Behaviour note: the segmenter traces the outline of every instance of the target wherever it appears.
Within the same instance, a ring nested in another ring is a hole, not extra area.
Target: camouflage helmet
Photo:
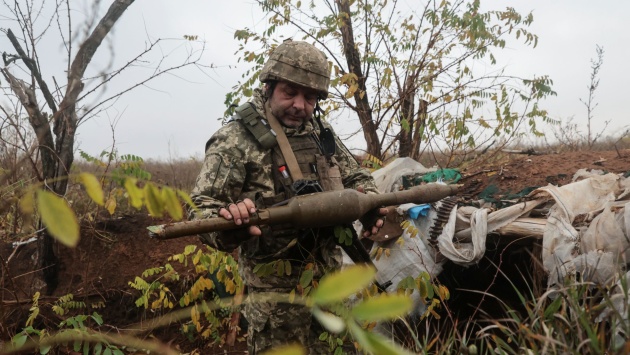
[[[328,89],[330,81],[330,73],[327,59],[324,53],[307,42],[297,41],[291,41],[290,39],[285,41],[274,49],[269,58],[263,67],[260,73],[260,80],[264,83],[270,81],[287,81],[302,86],[318,90],[320,98],[325,99],[328,94]]]

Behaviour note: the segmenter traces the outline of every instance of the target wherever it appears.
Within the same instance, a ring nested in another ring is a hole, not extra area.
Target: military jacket
[[[231,120],[214,134],[207,143],[205,159],[191,196],[194,203],[200,209],[190,218],[205,218],[218,216],[218,210],[228,204],[247,198],[255,200],[258,208],[264,208],[259,203],[261,199],[272,200],[278,193],[277,167],[274,166],[274,149],[264,149],[249,130],[238,120]],[[300,265],[310,261],[309,257],[316,258],[323,268],[338,268],[340,261],[340,250],[335,245],[332,233],[328,231],[326,236],[317,235],[323,231],[306,231],[284,230],[280,227],[273,230],[263,227],[263,236],[251,238],[246,234],[246,230],[212,233],[202,236],[203,241],[217,249],[229,252],[240,246],[239,259],[239,271],[248,285],[260,288],[295,287],[299,278]],[[366,192],[377,192],[374,182],[368,171],[362,169],[349,151],[335,134],[337,148],[334,157],[339,167],[342,183],[345,188],[355,188],[362,186]],[[262,278],[255,275],[252,270],[257,263],[265,263],[284,258],[296,264],[290,277],[272,275]],[[313,138],[313,133],[318,134],[319,130],[311,121],[298,128],[282,127],[293,147]],[[260,90],[256,90],[252,103],[258,112],[264,117],[265,110]],[[296,253],[296,244],[302,240],[310,240],[307,252]],[[317,255],[307,253],[314,247],[318,250]],[[315,270],[319,273],[326,270]]]

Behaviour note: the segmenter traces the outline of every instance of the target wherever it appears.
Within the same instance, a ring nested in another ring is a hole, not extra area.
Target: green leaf
[[[319,337],[319,340],[324,341],[328,338],[328,332],[322,332]]]
[[[312,296],[314,302],[321,305],[341,301],[352,294],[362,289],[370,284],[374,278],[376,270],[373,267],[361,265],[354,265],[345,269],[325,276],[321,281],[318,288],[314,292]]]
[[[104,193],[102,189],[101,185],[99,181],[93,174],[87,173],[80,173],[79,177],[82,183],[85,188],[88,195],[94,202],[101,206],[105,205],[104,204]]]
[[[390,341],[390,340],[378,334],[374,333],[366,332],[366,339],[369,345],[367,348],[371,349],[371,353],[382,355],[412,355],[412,353]]]
[[[52,348],[52,345],[46,345],[44,346],[40,346],[40,355],[45,355],[49,353]],[[99,355],[98,353],[97,355]]]
[[[19,349],[20,348],[24,345],[27,339],[27,335],[23,333],[20,333],[18,334],[12,338],[12,343],[16,345],[14,346]]]
[[[313,277],[313,271],[309,269],[310,270],[304,270],[301,275],[299,282],[300,286],[301,286],[304,288],[305,288],[311,284]]]
[[[142,202],[143,194],[142,190],[138,188],[136,184],[137,180],[134,178],[126,178],[124,184],[124,186],[128,194],[131,204],[134,208],[139,209],[142,207]]]
[[[79,227],[77,219],[74,213],[63,198],[61,198],[51,192],[43,190],[38,190],[36,194],[37,205],[42,221],[47,228],[50,234],[61,243],[69,247],[75,247],[79,240]]]
[[[361,320],[380,321],[393,319],[397,317],[402,316],[409,312],[413,306],[413,302],[408,296],[401,294],[382,294],[382,295],[368,299],[354,307],[351,311],[352,315]]]
[[[284,275],[285,269],[284,270],[285,265],[283,260],[279,260],[276,265],[277,276],[279,276],[280,277]]]
[[[553,318],[555,313],[559,310],[562,304],[563,297],[557,297],[544,311],[544,318],[549,320]]]
[[[101,315],[96,312],[93,312],[92,316],[91,316],[92,318],[99,326],[103,324],[103,321]]]
[[[183,218],[183,210],[179,200],[174,190],[168,187],[162,187],[162,197],[164,204],[165,209],[168,213],[173,219],[178,221]]]
[[[297,344],[292,344],[288,345],[285,345],[277,347],[263,353],[263,355],[306,355],[307,353],[306,351],[301,345]]]
[[[348,322],[348,328],[354,340],[359,344],[360,344],[364,351],[367,353],[373,352],[369,341],[367,338],[367,334],[368,332],[361,327],[355,322]]]
[[[324,328],[330,332],[337,334],[341,333],[346,328],[345,323],[343,319],[329,312],[323,311],[317,307],[313,307],[311,311],[313,315],[319,322]]]

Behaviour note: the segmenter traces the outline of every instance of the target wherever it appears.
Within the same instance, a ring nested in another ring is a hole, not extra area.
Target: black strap
[[[324,126],[321,120],[321,114],[323,111],[317,103],[314,112],[314,116],[319,126],[320,130],[319,139],[323,154],[328,158],[332,157],[336,152],[336,144],[334,135],[331,129],[324,127]]]

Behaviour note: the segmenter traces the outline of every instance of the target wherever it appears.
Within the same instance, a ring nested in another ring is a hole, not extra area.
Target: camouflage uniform
[[[326,272],[341,267],[341,252],[330,229],[295,230],[284,226],[261,226],[263,236],[251,238],[245,228],[234,231],[212,233],[201,236],[204,242],[217,249],[230,252],[239,246],[239,272],[248,288],[248,292],[273,292],[288,293],[298,285],[300,276],[306,264],[314,264],[314,279],[318,278]],[[207,143],[205,160],[191,196],[199,210],[194,218],[217,217],[219,209],[230,203],[249,198],[255,202],[258,208],[265,208],[287,197],[279,188],[277,164],[273,154],[278,154],[277,148],[265,149],[239,119],[229,122],[215,133]],[[242,312],[249,323],[248,345],[251,355],[281,344],[299,342],[308,348],[313,354],[329,353],[328,344],[317,340],[323,330],[311,317],[309,309],[298,305],[284,304],[269,301],[246,304]],[[343,187],[355,189],[361,185],[367,192],[377,192],[374,182],[369,172],[361,168],[348,150],[335,135],[337,149],[334,158],[339,168]],[[311,120],[299,128],[282,127],[294,150],[296,145],[315,139],[312,133],[319,134],[319,130]],[[252,272],[257,263],[268,263],[276,260],[288,260],[291,264],[291,276],[271,275],[262,277]],[[252,102],[256,111],[265,117],[264,99],[261,90],[256,90]],[[306,178],[318,180],[317,174],[302,170]]]

